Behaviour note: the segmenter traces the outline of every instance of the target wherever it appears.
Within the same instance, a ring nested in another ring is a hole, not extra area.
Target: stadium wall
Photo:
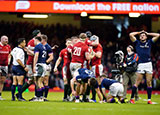
[[[78,27],[76,28],[80,28],[80,18],[75,18],[75,16],[73,15],[69,15],[55,14],[50,16],[46,19],[25,19],[21,17],[17,17],[17,16],[16,14],[12,14],[0,13],[0,21],[7,21],[11,22],[13,21],[18,22],[22,22],[26,21],[28,22],[32,22],[36,24],[40,24],[44,25],[51,24],[58,24],[56,23],[65,24],[73,24],[71,25]]]
[[[153,19],[152,17],[152,31],[155,32],[160,31],[160,17],[156,17]]]

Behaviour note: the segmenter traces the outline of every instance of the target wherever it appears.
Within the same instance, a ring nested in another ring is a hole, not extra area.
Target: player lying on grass
[[[85,68],[80,68],[77,72],[77,76],[71,79],[71,83],[72,95],[76,96],[76,101],[74,102],[78,102],[76,103],[80,102],[79,98],[80,92],[80,88],[82,88],[81,94],[85,94],[88,82],[90,84],[88,85],[93,85],[96,89],[96,91],[100,100],[100,104],[102,101],[102,97],[100,91],[98,87],[98,83],[95,78],[95,76],[93,72]],[[74,90],[74,86],[75,82],[77,84],[76,89],[76,91]],[[91,82],[94,81],[96,82]]]
[[[103,95],[104,95],[107,100],[108,103],[113,103],[117,102],[115,103],[121,103],[119,102],[124,103],[128,101],[126,100],[125,100],[122,98],[124,89],[122,84],[117,81],[112,79],[108,79],[106,75],[104,74],[100,76],[101,87]],[[108,96],[106,94],[106,89],[110,90],[109,91]],[[118,99],[116,98],[117,96],[118,98]]]

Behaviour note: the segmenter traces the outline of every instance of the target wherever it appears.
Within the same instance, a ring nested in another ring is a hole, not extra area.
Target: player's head
[[[26,43],[25,38],[19,38],[18,41],[18,46],[22,47],[23,49],[26,45]]]
[[[76,36],[72,36],[71,39],[73,45],[77,43],[79,40],[80,39]]]
[[[40,36],[41,34],[40,30],[37,29],[33,31],[32,34],[33,37]]]
[[[91,86],[95,86],[97,82],[96,78],[92,77],[91,79],[90,77],[89,84]]]
[[[41,41],[42,43],[46,43],[48,39],[47,35],[42,34],[41,37],[42,40]],[[38,36],[37,35],[37,37],[38,37]]]
[[[93,34],[89,31],[88,31],[84,34],[86,34],[89,39],[92,35]]]
[[[146,41],[147,37],[147,33],[144,31],[142,31],[139,35],[140,42],[141,41],[143,42]]]
[[[90,37],[90,41],[92,41],[92,45],[94,46],[97,46],[99,43],[99,37],[95,35],[93,35]],[[93,44],[94,44],[95,45],[93,45]]]
[[[8,37],[4,35],[2,36],[1,37],[1,42],[3,45],[7,45],[8,43]]]
[[[42,41],[42,40],[41,36],[36,36],[34,41],[35,45],[36,45]]]
[[[84,33],[81,33],[79,36],[79,37],[81,41],[85,41],[87,37],[88,36]]]
[[[71,39],[72,38],[67,38],[66,41],[66,45],[67,47],[72,44]]]
[[[127,45],[127,53],[135,52],[134,51],[134,50],[133,46],[129,45],[128,47]]]

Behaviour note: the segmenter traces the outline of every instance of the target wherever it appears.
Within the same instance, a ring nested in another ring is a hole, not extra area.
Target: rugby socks
[[[133,99],[137,89],[137,87],[135,86],[132,87],[131,99]]]
[[[94,87],[92,87],[92,100],[96,100],[96,92]]]
[[[43,88],[38,88],[37,91],[37,97],[42,97],[43,95]]]
[[[1,97],[1,92],[0,95]]]
[[[71,89],[70,85],[68,85],[68,90],[67,95],[70,96],[72,92]]]
[[[25,82],[22,88],[22,93],[31,85],[29,84],[26,82]]]
[[[44,97],[47,98],[49,89],[49,86],[45,86],[44,89]]]
[[[67,97],[68,88],[69,88],[68,84],[65,84],[64,87],[64,99],[68,98]]]
[[[37,92],[37,86],[35,84],[35,96],[38,97]]]
[[[110,98],[110,103],[114,103],[115,101],[115,99],[113,97],[111,100]]]
[[[18,85],[18,88],[19,98],[22,99],[22,85]]]
[[[11,86],[12,98],[13,99],[15,99],[14,93],[15,94],[16,87],[17,86],[13,85]]]
[[[148,100],[151,100],[152,91],[152,87],[147,87],[147,90]]]

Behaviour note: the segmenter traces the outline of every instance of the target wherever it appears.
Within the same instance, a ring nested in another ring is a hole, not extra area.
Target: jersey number
[[[75,55],[80,56],[81,52],[81,48],[79,47],[74,47],[74,50],[73,55]]]
[[[45,52],[47,51],[43,51],[42,57],[45,58],[47,53]]]

